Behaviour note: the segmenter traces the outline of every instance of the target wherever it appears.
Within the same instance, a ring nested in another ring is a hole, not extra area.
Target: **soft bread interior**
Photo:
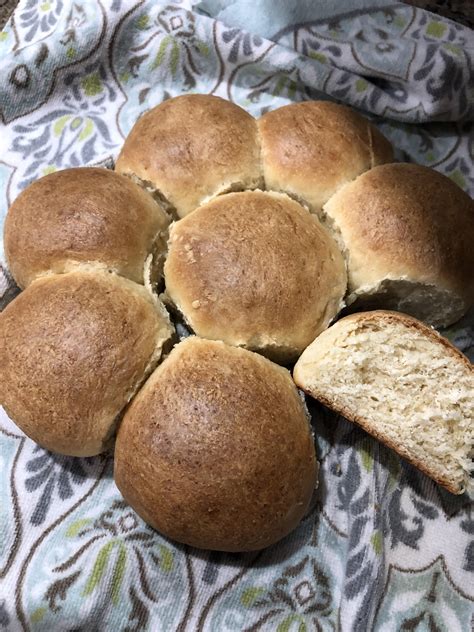
[[[468,484],[474,435],[474,374],[468,363],[452,348],[448,348],[435,337],[397,322],[358,322],[349,318],[341,321],[321,335],[304,353],[295,367],[295,381],[300,387],[364,428],[453,492],[461,493]]]

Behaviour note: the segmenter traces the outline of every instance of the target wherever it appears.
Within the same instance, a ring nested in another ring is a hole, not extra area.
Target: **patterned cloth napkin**
[[[0,628],[11,631],[206,630],[213,631],[270,630],[280,632],[346,630],[467,632],[472,625],[474,592],[474,515],[468,498],[451,496],[350,423],[310,401],[321,464],[321,481],[311,509],[299,528],[282,542],[266,550],[249,554],[210,553],[174,544],[145,525],[121,498],[112,480],[112,456],[77,459],[50,454],[26,438],[2,412],[0,420]],[[399,158],[434,166],[473,194],[474,34],[470,29],[409,6],[383,0],[342,1],[233,0],[185,0],[167,4],[147,0],[22,0],[0,38],[0,222],[13,198],[34,179],[60,168],[98,163],[109,167],[136,118],[145,110],[167,98],[186,92],[212,93],[233,100],[255,115],[290,102],[313,98],[336,99],[352,105],[370,117],[396,146]],[[473,359],[473,317],[443,332]],[[0,283],[3,307],[17,292],[2,262]]]

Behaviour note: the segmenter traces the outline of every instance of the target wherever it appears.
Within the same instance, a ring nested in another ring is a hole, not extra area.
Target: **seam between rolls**
[[[165,338],[162,331],[162,325],[158,325],[158,330],[156,335],[158,339],[155,343],[155,345],[149,360],[143,371],[142,375],[138,378],[135,384],[127,391],[125,403],[117,414],[105,439],[104,444],[113,442],[118,432],[123,418],[128,407],[141,390],[144,385],[159,365],[165,354],[165,348],[168,343],[172,343],[176,332],[168,311],[163,303],[160,299],[152,290],[145,286],[145,289],[149,294],[158,315],[166,321],[168,332],[168,336]]]
[[[151,181],[140,178],[137,174],[132,171],[127,172],[121,172],[121,174],[130,179],[149,195],[151,196],[156,203],[160,205],[170,218],[175,220],[179,219],[177,209],[163,192],[163,191],[154,185]]]
[[[146,258],[145,259],[143,269],[143,278],[145,287],[153,293],[153,281],[159,286],[160,281],[164,279],[164,266],[168,253],[169,230],[171,223],[163,229],[163,228],[158,229],[153,238]],[[164,245],[162,252],[159,252],[160,243]],[[153,278],[157,270],[158,270],[158,278]]]
[[[263,149],[260,132],[257,119],[254,119],[256,130],[256,137],[258,153],[258,163],[259,167],[256,173],[252,176],[248,182],[243,178],[240,180],[232,181],[222,186],[217,188],[214,192],[207,196],[198,204],[197,209],[214,200],[219,197],[226,195],[230,193],[251,191],[260,190],[267,191],[264,175],[263,166]]]

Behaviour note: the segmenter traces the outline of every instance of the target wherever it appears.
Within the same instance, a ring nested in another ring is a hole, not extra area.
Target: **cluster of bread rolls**
[[[469,475],[474,381],[472,367],[464,356],[432,330],[412,317],[385,311],[356,314],[331,325],[343,308],[378,307],[406,312],[432,325],[449,325],[465,313],[474,300],[474,212],[472,200],[450,180],[431,169],[394,162],[389,142],[367,121],[349,108],[328,102],[306,102],[283,107],[255,119],[233,103],[208,95],[188,95],[169,100],[140,117],[126,140],[113,172],[97,168],[66,169],[39,179],[22,192],[10,208],[5,225],[4,243],[10,271],[23,292],[0,314],[0,396],[7,413],[27,435],[49,450],[77,456],[96,455],[115,443],[115,480],[124,497],[149,524],[180,542],[204,548],[239,551],[262,548],[289,534],[307,511],[317,480],[317,461],[308,413],[295,384],[374,434],[455,494],[463,492]],[[182,321],[196,335],[178,342],[173,323]],[[294,377],[281,366],[296,362]]]

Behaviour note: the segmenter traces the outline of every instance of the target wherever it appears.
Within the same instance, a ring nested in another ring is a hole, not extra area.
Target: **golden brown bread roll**
[[[294,381],[308,393],[361,427],[394,450],[454,494],[460,494],[468,487],[474,438],[474,367],[463,354],[435,331],[410,316],[388,311],[375,311],[355,314],[340,320],[318,337],[303,353],[294,368]]]
[[[125,142],[116,164],[116,170],[126,175],[135,177],[151,190],[164,197],[179,217],[183,217],[207,200],[229,190],[255,188],[262,185],[259,144],[255,119],[238,106],[221,98],[209,95],[186,95],[167,100],[144,114],[135,124]]]
[[[0,401],[13,421],[32,439],[49,450],[75,456],[88,456],[97,454],[104,450],[115,429],[117,417],[149,372],[153,370],[161,355],[163,345],[170,337],[172,329],[164,307],[142,286],[110,273],[90,273],[81,271],[44,277],[34,282],[0,313]]]
[[[317,465],[313,440],[303,403],[287,371],[256,354],[220,343],[191,337],[177,345],[150,377],[126,411],[117,436],[115,451],[115,481],[124,497],[143,519],[163,534],[180,542],[203,548],[228,551],[246,551],[266,547],[288,534],[299,522],[307,510],[316,482]]]
[[[5,251],[11,272],[18,285],[23,289],[36,278],[45,274],[67,272],[84,263],[111,270],[140,283],[144,283],[144,265],[152,250],[158,258],[164,254],[169,218],[162,208],[144,191],[129,179],[103,168],[73,168],[53,173],[37,180],[21,193],[10,208],[6,218],[4,235]]]
[[[308,101],[280,107],[263,115],[258,122],[262,151],[262,160],[265,183],[267,189],[285,192],[308,205],[316,213],[338,188],[372,167],[393,160],[393,152],[390,144],[385,138],[370,122],[348,107],[325,101]]]
[[[435,326],[446,326],[458,320],[474,302],[474,201],[447,177],[431,169],[417,165],[400,163],[379,166],[362,175],[336,193],[324,208],[328,221],[347,256],[349,291],[347,302],[357,308],[371,309],[380,307],[405,312]]]
[[[296,202],[281,194],[253,191],[222,196],[203,206],[189,216],[173,225],[170,231],[169,253],[165,265],[166,294],[196,334],[206,338],[215,339],[261,352],[271,358],[284,363],[295,359],[320,331],[324,330],[339,311],[346,288],[346,277],[343,259],[335,243],[315,218]]]

